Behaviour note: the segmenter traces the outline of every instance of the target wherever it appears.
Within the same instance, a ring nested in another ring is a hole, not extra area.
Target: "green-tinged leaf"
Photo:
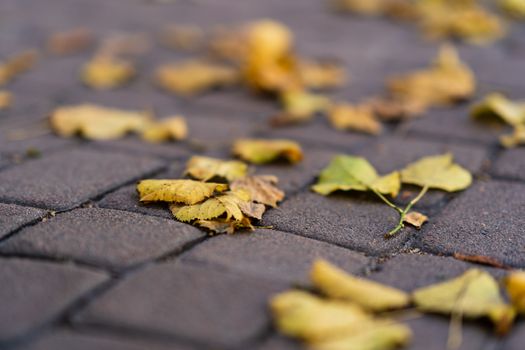
[[[215,177],[222,178],[231,181],[244,177],[247,173],[248,169],[248,165],[240,161],[229,161],[207,157],[199,156],[194,156],[187,162],[185,173],[196,179],[207,181]]]
[[[194,204],[212,196],[216,192],[222,192],[227,190],[228,188],[227,184],[211,183],[204,183],[199,181],[180,179],[151,179],[139,181],[137,187],[140,197],[140,201],[157,201],[172,202],[188,204]]]
[[[317,184],[312,187],[315,192],[326,195],[338,190],[349,191],[347,190],[366,191],[374,189],[383,194],[389,194],[395,197],[399,191],[400,187],[400,179],[398,171],[390,174],[380,177],[370,163],[365,159],[361,157],[340,155],[333,158],[328,167],[323,170],[320,174]]]
[[[472,180],[472,176],[468,171],[457,164],[453,163],[453,157],[451,153],[441,155],[424,157],[417,161],[410,164],[401,171],[401,182],[416,185],[423,187],[434,188],[452,192],[462,190],[470,186]]]
[[[487,119],[499,119],[511,125],[525,124],[525,101],[511,101],[501,94],[497,93],[493,93],[485,97],[483,101],[474,106],[471,111],[471,115],[473,118],[486,120]]]

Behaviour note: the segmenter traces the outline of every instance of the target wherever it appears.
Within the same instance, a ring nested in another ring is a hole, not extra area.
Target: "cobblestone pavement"
[[[354,273],[407,290],[455,276],[473,265],[453,258],[454,253],[489,256],[509,266],[525,268],[525,148],[503,150],[496,142],[502,131],[479,126],[468,119],[468,105],[432,110],[423,118],[390,127],[380,138],[332,130],[322,120],[306,125],[271,130],[265,119],[278,109],[271,102],[257,99],[239,89],[216,91],[190,100],[169,96],[152,87],[151,75],[157,64],[186,55],[157,47],[151,53],[138,58],[140,76],[131,85],[109,92],[96,92],[83,87],[78,80],[78,68],[91,54],[60,57],[43,56],[36,67],[9,86],[17,101],[12,109],[0,114],[0,349],[152,349],[298,349],[299,345],[277,334],[271,325],[266,301],[272,294],[307,281],[307,270],[314,257],[323,257]],[[49,33],[81,26],[92,28],[100,37],[116,30],[155,34],[167,22],[207,26],[267,17],[283,21],[295,31],[298,51],[305,56],[337,58],[346,65],[352,77],[351,84],[333,94],[350,101],[381,92],[387,75],[425,66],[436,52],[437,44],[424,41],[413,26],[381,20],[331,14],[323,2],[316,0],[199,0],[191,1],[85,0],[0,0],[0,55],[5,56],[26,48],[41,48]],[[305,147],[306,160],[296,166],[260,166],[257,172],[277,174],[288,196],[279,208],[268,211],[262,224],[274,227],[243,235],[208,237],[202,230],[172,220],[165,207],[139,205],[134,185],[136,180],[153,176],[177,177],[198,143],[203,154],[226,157],[232,140],[241,136],[285,137],[297,140]],[[432,220],[421,230],[407,229],[391,240],[382,239],[395,218],[383,205],[365,195],[323,197],[308,190],[317,173],[336,153],[351,153],[365,156],[384,173],[419,157],[449,150],[455,154],[457,161],[475,174],[475,185],[458,194],[431,193],[418,205]],[[120,141],[90,142],[44,134],[16,141],[5,138],[6,131],[37,128],[55,105],[86,102],[136,109],[153,106],[160,116],[177,113],[187,116],[192,141],[152,146],[132,137]],[[504,91],[514,98],[525,97],[525,27],[514,24],[509,37],[486,48],[459,44],[460,56],[473,68],[479,80],[478,98],[493,90]],[[525,345],[525,323],[522,319],[506,339],[495,338],[485,322],[467,322],[461,349],[521,350]],[[427,316],[409,321],[415,335],[410,349],[443,350],[449,328],[447,317]],[[28,156],[27,149],[37,149],[41,155],[35,159]],[[501,277],[505,271],[487,267],[488,272]]]

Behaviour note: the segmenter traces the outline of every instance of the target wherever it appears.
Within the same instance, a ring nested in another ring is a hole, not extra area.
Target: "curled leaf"
[[[508,124],[515,126],[521,124],[525,124],[525,101],[511,101],[501,94],[497,93],[492,93],[487,96],[479,103],[474,106],[471,111],[471,115],[473,118],[485,120],[490,119],[499,119]]]
[[[215,177],[223,178],[230,181],[245,177],[249,168],[245,163],[238,161],[227,161],[208,157],[198,156],[192,156],[186,165],[186,169],[185,173],[198,180],[207,181]],[[237,190],[232,185],[232,190]]]
[[[424,157],[417,161],[410,164],[401,171],[401,182],[416,185],[423,187],[434,188],[452,192],[462,190],[470,186],[472,182],[472,175],[465,169],[459,165],[454,163],[452,154],[448,153],[441,155]]]
[[[343,130],[351,130],[376,135],[380,134],[382,131],[382,124],[377,120],[369,107],[365,105],[354,106],[349,104],[340,104],[334,106],[329,112],[328,117],[331,123],[336,129]]]
[[[13,101],[13,97],[11,93],[7,91],[0,90],[0,110],[2,110],[6,109],[10,107]]]
[[[522,314],[525,314],[525,271],[514,271],[509,274],[505,279],[505,284],[506,290],[512,303],[516,310]]]
[[[326,195],[338,190],[348,191],[349,190],[364,191],[375,190],[383,194],[389,194],[394,197],[398,194],[400,187],[400,176],[398,172],[394,172],[384,176],[380,177],[377,172],[369,162],[365,158],[354,156],[340,155],[333,158],[330,164],[320,173],[318,181],[312,188],[315,192]]]
[[[66,106],[55,109],[51,115],[50,120],[52,128],[58,135],[70,137],[78,133],[88,139],[100,140],[117,139],[132,131],[139,132],[147,126],[151,119],[149,113],[115,109],[89,104],[72,106]]]
[[[246,161],[256,164],[262,164],[281,159],[285,159],[291,163],[297,163],[303,159],[303,154],[300,145],[294,141],[282,139],[239,139],[234,144],[232,150],[233,154]]]
[[[161,142],[171,140],[182,140],[186,138],[188,133],[188,129],[186,121],[184,118],[185,117],[177,116],[166,118],[160,121],[152,121],[146,126],[142,132],[142,138],[150,142]]]
[[[253,176],[248,176],[239,178],[232,182],[230,186],[232,190],[243,190],[249,192],[252,201],[274,207],[276,207],[278,202],[284,199],[284,192],[275,186],[278,180],[277,177],[270,175],[257,175]]]
[[[149,179],[140,181],[137,185],[137,189],[140,197],[140,201],[144,202],[149,201],[158,201],[182,203],[192,205],[202,201],[207,198],[211,197],[215,192],[223,192],[228,189],[228,185],[216,183],[206,183],[198,181],[178,179],[173,180],[165,179]]]
[[[13,80],[17,76],[25,72],[31,68],[35,63],[38,57],[37,51],[33,50],[27,50],[18,54],[11,56],[5,61],[0,63],[0,86],[4,85]]]
[[[407,223],[413,226],[418,229],[420,229],[424,223],[428,222],[428,217],[425,215],[421,213],[414,211],[409,211],[404,217],[402,222]]]
[[[368,310],[375,311],[382,311],[405,307],[410,303],[409,295],[402,291],[382,284],[350,275],[333,265],[324,260],[316,260],[313,265],[310,274],[311,279],[315,287],[327,296],[333,299],[351,301]]]
[[[121,86],[131,80],[135,75],[135,70],[132,64],[128,61],[116,58],[117,57],[106,55],[97,55],[82,68],[81,77],[82,81],[88,86],[95,89],[109,89]]]

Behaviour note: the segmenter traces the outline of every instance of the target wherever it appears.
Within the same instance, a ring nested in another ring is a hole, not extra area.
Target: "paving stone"
[[[51,135],[44,135],[46,136],[41,136],[18,140],[9,140],[6,138],[0,138],[0,154],[1,154],[9,159],[11,163],[17,163],[23,160],[41,156],[49,152],[67,148],[70,147],[74,147],[78,143],[70,139],[59,138]]]
[[[37,262],[21,259],[1,259],[0,268],[0,279],[10,283],[4,283],[0,291],[0,308],[2,312],[0,316],[0,348],[3,342],[21,336],[26,332],[51,320],[62,312],[76,299],[87,292],[106,279],[104,274],[66,264],[59,264],[44,262]]]
[[[303,345],[297,341],[293,339],[279,334],[275,334],[268,339],[263,342],[260,346],[256,347],[257,350],[297,350],[304,349]]]
[[[92,144],[93,147],[99,149],[113,150],[136,155],[152,156],[172,160],[181,159],[187,157],[189,153],[187,143],[183,142],[152,143],[141,140],[139,137],[130,137],[132,136],[119,140],[96,142]]]
[[[252,233],[244,235],[223,235],[212,238],[198,245],[183,255],[182,260],[195,261],[215,266],[221,266],[229,270],[242,272],[248,275],[259,275],[273,279],[309,284],[309,272],[312,262],[317,258],[326,259],[338,265],[343,266],[353,273],[360,272],[368,262],[368,258],[350,250],[288,233],[265,229],[259,229]]]
[[[0,239],[8,234],[13,231],[24,225],[32,222],[46,215],[46,211],[39,209],[9,204],[4,204],[0,203]]]
[[[521,350],[525,341],[525,322],[522,320],[517,322],[514,326],[509,335],[503,341],[505,345],[501,349],[508,350]]]
[[[20,254],[34,256],[48,256],[64,259],[72,259],[99,266],[108,266],[114,268],[121,268],[143,262],[181,249],[187,244],[204,236],[203,232],[189,225],[175,221],[109,209],[85,208],[67,212],[40,224],[26,228],[0,246],[0,252],[14,254]]]
[[[249,341],[266,327],[270,321],[267,309],[267,300],[271,295],[284,289],[285,285],[267,280],[250,277],[241,277],[228,272],[214,270],[202,267],[170,262],[164,264],[151,266],[127,278],[106,294],[93,302],[85,311],[81,312],[77,320],[81,323],[103,325],[112,325],[132,330],[140,329],[147,332],[158,334],[175,336],[208,344],[212,347],[229,347],[238,346]]]
[[[262,225],[270,225],[279,230],[293,233],[338,245],[369,254],[386,254],[402,247],[409,236],[414,234],[412,229],[407,227],[393,238],[385,239],[384,235],[398,223],[397,213],[375,198],[357,193],[345,194],[335,194],[327,197],[314,193],[306,192],[294,196],[283,203],[280,207],[268,211],[263,218]]]
[[[525,185],[498,181],[489,182],[479,182],[475,184],[447,206],[440,215],[427,224],[418,236],[417,245],[426,251],[441,254],[450,254],[459,253],[469,255],[481,255],[490,257],[510,266],[525,267],[525,238],[522,233],[522,229],[525,224],[525,219],[521,213],[525,212]]]
[[[162,167],[163,163],[154,159],[107,152],[97,152],[85,150],[74,150],[69,152],[56,153],[52,155],[28,162],[16,167],[0,172],[0,200],[6,202],[12,202],[57,210],[69,209],[127,182],[131,181]]]
[[[491,173],[498,176],[510,179],[515,179],[525,181],[525,148],[517,148],[515,149],[504,150],[497,159],[491,168]]]
[[[56,331],[46,335],[34,342],[20,348],[22,350],[69,350],[73,349],[78,350],[146,350],[189,350],[189,347],[171,343],[170,344],[141,340],[143,339],[117,337],[105,335],[97,335],[78,333],[62,330]]]

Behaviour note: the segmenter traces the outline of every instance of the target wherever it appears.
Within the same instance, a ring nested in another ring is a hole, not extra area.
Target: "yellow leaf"
[[[143,180],[138,183],[137,188],[140,197],[140,201],[158,201],[182,203],[192,205],[212,196],[216,192],[221,192],[225,191],[229,188],[226,184],[212,183],[206,183],[198,181],[181,179],[149,179],[147,180]]]
[[[141,136],[145,140],[152,142],[161,142],[171,140],[181,140],[187,138],[188,131],[187,124],[184,118],[185,117],[177,116],[166,118],[160,121],[154,122],[149,123],[147,127],[143,131]]]
[[[385,13],[388,0],[334,0],[333,3],[335,9],[339,11],[353,13],[366,16],[377,16],[382,15]]]
[[[298,61],[297,65],[297,69],[299,77],[304,86],[313,89],[319,89],[339,87],[345,84],[346,80],[346,74],[344,69],[339,65],[329,62],[317,62],[310,60],[305,60],[303,59]]]
[[[521,144],[525,144],[525,124],[521,124],[523,125],[515,125],[513,133],[512,133],[508,135],[502,135],[500,138],[500,142],[503,146],[507,148],[511,148]]]
[[[151,118],[148,113],[122,110],[89,104],[72,106],[66,106],[55,109],[51,115],[50,120],[53,130],[60,136],[70,137],[78,133],[88,139],[102,140],[115,139],[119,138],[130,132],[138,132],[144,129],[149,122]]]
[[[497,118],[513,126],[521,124],[525,124],[525,101],[517,101],[515,102],[511,101],[501,94],[497,93],[492,93],[485,97],[484,100],[474,106],[471,111],[471,115],[473,118],[487,120],[485,119]]]
[[[415,211],[411,211],[404,216],[403,221],[417,228],[418,229],[420,229],[424,223],[428,221],[428,217],[425,215]]]
[[[0,64],[0,86],[4,85],[11,81],[17,76],[25,72],[31,68],[35,63],[38,57],[38,53],[34,50],[27,50],[18,54],[11,56],[5,61]]]
[[[525,19],[525,1],[521,0],[499,0],[499,5],[511,16],[518,19]]]
[[[123,85],[132,79],[135,75],[135,70],[133,66],[130,62],[106,55],[99,55],[94,57],[91,61],[87,62],[82,69],[81,76],[82,81],[88,86],[95,89],[101,89],[101,90],[114,88]]]
[[[354,106],[349,104],[340,104],[333,107],[328,115],[328,117],[333,127],[340,130],[351,130],[376,135],[380,134],[382,131],[382,125],[377,120],[369,107],[365,105]]]
[[[475,318],[488,317],[495,325],[500,333],[507,331],[512,323],[515,316],[515,313],[511,306],[507,305],[501,297],[498,284],[491,275],[482,270],[476,269],[470,269],[460,276],[444,282],[418,289],[413,292],[413,300],[420,311],[447,314],[455,313],[467,318]]]
[[[281,101],[284,107],[284,113],[279,114],[277,117],[273,118],[272,123],[274,126],[278,126],[299,123],[311,120],[316,115],[314,114],[326,111],[330,107],[331,102],[327,97],[320,95],[309,93],[303,90],[291,90],[281,92]]]
[[[310,274],[311,279],[315,287],[327,296],[333,299],[350,301],[355,303],[364,308],[376,312],[406,307],[410,302],[410,298],[406,292],[375,282],[350,275],[324,260],[317,259],[313,265]]]
[[[267,163],[281,159],[285,159],[291,163],[297,163],[303,159],[303,154],[300,145],[294,141],[282,139],[239,139],[234,143],[232,151],[234,155],[235,155],[246,161],[256,164],[262,164]]]
[[[93,44],[94,40],[93,33],[89,29],[83,28],[76,28],[68,31],[59,32],[52,35],[49,39],[47,43],[47,49],[54,54],[59,55],[67,55],[77,53],[82,51],[86,49]]]
[[[431,67],[425,70],[421,70],[411,73],[389,79],[388,84],[388,88],[394,99],[411,102],[421,106],[448,105],[460,100],[464,100],[472,96],[475,90],[475,78],[473,73],[466,65],[462,63],[453,47],[445,45],[441,49],[437,59]]]
[[[457,164],[453,163],[453,156],[449,153],[441,155],[424,157],[417,161],[410,164],[401,171],[401,182],[416,185],[423,187],[434,188],[452,192],[462,190],[470,186],[472,182],[472,176],[468,171]]]
[[[156,71],[156,79],[159,85],[168,91],[185,96],[191,96],[213,88],[233,85],[239,82],[239,73],[233,68],[229,66],[212,63],[201,60],[188,60],[180,63],[164,65],[159,67]]]
[[[274,186],[278,181],[277,177],[270,175],[257,175],[253,176],[250,176],[239,178],[232,182],[230,186],[232,190],[244,190],[250,193],[252,201],[274,207],[276,207],[278,202],[284,199],[284,192]]]
[[[208,157],[198,156],[194,156],[187,162],[185,174],[186,174],[198,180],[207,181],[215,177],[219,177],[231,181],[244,177],[247,173],[248,167],[245,163],[238,161],[227,161]],[[232,190],[236,189],[232,186]]]
[[[398,194],[400,187],[400,176],[398,172],[394,172],[384,176],[380,177],[370,163],[362,157],[340,155],[333,158],[330,164],[320,173],[318,181],[312,188],[315,192],[326,195],[338,190],[346,191],[350,190],[363,191],[368,191],[374,189],[383,194],[389,194],[394,197]]]
[[[505,279],[505,284],[506,290],[509,296],[512,303],[518,312],[525,314],[525,271],[512,271]]]
[[[7,91],[0,90],[0,110],[6,109],[10,107],[13,101],[13,97],[11,93]]]

